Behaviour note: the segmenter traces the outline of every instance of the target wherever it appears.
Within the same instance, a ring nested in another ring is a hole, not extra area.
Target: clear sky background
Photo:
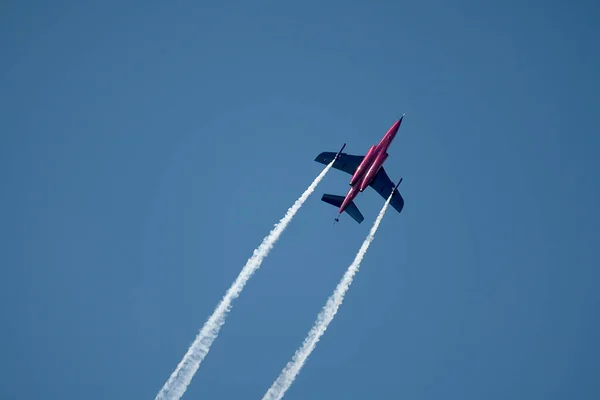
[[[168,2],[2,2],[0,12],[0,399],[153,399],[256,246],[323,167],[312,160],[321,151],[337,151],[345,141],[349,154],[364,154],[403,112],[407,113],[385,167],[393,181],[405,177],[400,189],[407,204],[400,215],[390,208],[339,313],[285,399],[600,399],[599,203],[600,7],[598,1],[438,1]],[[366,219],[360,226],[346,215],[334,226],[335,208],[318,200],[323,193],[346,194],[349,176],[333,169],[297,216],[256,275],[250,280],[184,398],[260,399],[301,342],[358,249],[384,201],[370,188],[355,200]]]

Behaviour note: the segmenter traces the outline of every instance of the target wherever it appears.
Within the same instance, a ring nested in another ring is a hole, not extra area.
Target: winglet
[[[394,191],[397,190],[397,189],[402,181],[404,179],[402,178],[401,178],[396,186],[395,185]]]
[[[337,160],[341,154],[346,145],[346,143],[344,143],[342,147],[336,155],[334,159]]]

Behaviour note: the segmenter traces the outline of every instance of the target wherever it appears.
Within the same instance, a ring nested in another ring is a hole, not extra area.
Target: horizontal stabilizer
[[[342,205],[345,196],[341,196],[329,194],[324,194],[321,200],[325,202],[334,206],[339,207]]]
[[[360,224],[364,220],[363,216],[353,201],[347,205],[344,211],[348,213],[354,220]],[[341,206],[344,200],[344,196],[341,196],[329,194],[324,194],[321,199],[323,201],[334,206],[339,207]]]

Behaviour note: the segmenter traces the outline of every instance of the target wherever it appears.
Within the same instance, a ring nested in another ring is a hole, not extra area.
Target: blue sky
[[[401,187],[406,203],[403,213],[388,212],[341,309],[285,399],[443,398],[454,399],[594,399],[600,397],[597,375],[599,350],[598,237],[600,218],[598,110],[600,105],[599,4],[597,1],[413,2],[112,2],[6,3],[0,8],[0,237],[0,397],[4,399],[152,399],[178,363],[198,331],[260,241],[323,167],[312,160],[320,151],[336,151],[345,141],[347,153],[363,154],[403,112],[407,113],[385,167],[393,181],[405,177]],[[319,201],[321,193],[346,194],[349,176],[331,170],[243,292],[184,398],[260,398],[294,353],[366,235],[384,200],[367,190],[355,201],[367,219],[360,226],[346,216],[334,227],[335,208]]]

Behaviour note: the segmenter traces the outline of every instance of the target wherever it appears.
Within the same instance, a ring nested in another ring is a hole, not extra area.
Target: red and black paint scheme
[[[378,144],[370,147],[365,156],[351,155],[342,152],[346,144],[342,148],[337,154],[332,152],[323,152],[316,157],[315,161],[326,165],[335,159],[333,168],[343,171],[351,175],[350,188],[346,196],[324,194],[321,200],[339,208],[339,215],[345,211],[356,221],[360,223],[365,219],[354,203],[354,199],[358,194],[370,186],[386,200],[392,192],[393,193],[390,205],[400,213],[404,205],[404,201],[397,189],[402,179],[395,186],[382,166],[388,157],[388,149],[398,131],[403,119],[404,113],[401,118],[393,124]],[[334,220],[339,221],[339,216]]]

